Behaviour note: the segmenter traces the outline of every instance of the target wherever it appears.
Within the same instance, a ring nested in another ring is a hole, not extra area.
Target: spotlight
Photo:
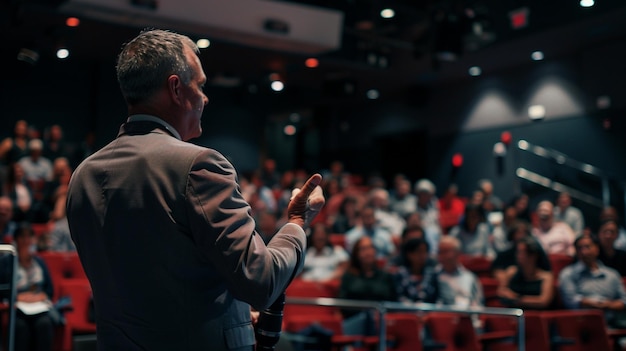
[[[474,77],[479,76],[482,74],[482,71],[480,67],[476,66],[473,66],[469,68],[468,73],[472,76]]]
[[[380,14],[381,17],[387,19],[393,18],[395,16],[395,12],[394,10],[390,8],[386,8],[381,11]]]
[[[536,61],[540,61],[544,59],[544,53],[541,51],[534,51],[531,55],[532,60]]]
[[[58,49],[56,54],[57,58],[61,59],[65,59],[70,56],[68,55],[70,54],[68,49],[64,48],[59,48],[61,49]]]
[[[271,84],[271,89],[274,91],[279,92],[283,90],[284,88],[284,83],[280,81],[273,81]]]
[[[532,121],[533,120],[540,120],[544,118],[546,114],[546,110],[544,106],[542,105],[533,105],[528,108],[528,114]]]
[[[580,0],[579,4],[580,4],[581,7],[589,8],[587,7],[593,7],[595,4],[594,0]]]
[[[374,89],[371,89],[366,92],[367,99],[374,100],[379,98],[380,94],[378,90]]]
[[[198,48],[202,49],[207,48],[210,46],[210,40],[208,39],[202,38],[204,39],[199,39],[196,44],[197,44]]]

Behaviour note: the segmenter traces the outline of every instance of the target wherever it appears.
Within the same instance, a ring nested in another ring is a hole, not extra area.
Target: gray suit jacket
[[[248,303],[260,311],[270,305],[302,268],[306,237],[303,229],[294,224],[285,224],[267,245],[255,231],[255,224],[249,213],[250,207],[241,196],[234,167],[218,152],[179,140],[160,123],[144,121],[124,123],[116,139],[81,163],[73,175],[69,187],[67,214],[73,240],[93,289],[96,314],[98,346],[102,350],[217,350],[252,349],[254,338]]]

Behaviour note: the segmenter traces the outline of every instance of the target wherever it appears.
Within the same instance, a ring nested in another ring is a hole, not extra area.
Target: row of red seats
[[[385,315],[388,350],[424,350],[437,349],[447,351],[470,351],[487,350],[510,351],[517,350],[518,318],[510,316],[480,315],[483,332],[477,333],[468,314],[435,312],[420,314],[409,312],[395,312]],[[599,351],[622,350],[616,340],[626,336],[626,330],[607,330],[603,312],[598,310],[546,310],[544,311],[526,311],[524,315],[525,337],[526,349],[534,351],[551,351],[551,345],[558,345],[560,351],[572,351],[595,350]],[[351,345],[354,349],[378,349],[378,337],[351,335],[344,335],[342,329],[342,317],[337,307],[302,305],[287,303],[284,310],[283,327],[284,332],[295,334],[314,324],[332,332],[331,342],[332,348],[338,350],[347,345]],[[286,292],[287,297],[336,297],[337,282],[327,283],[308,282],[296,279],[288,288]],[[424,328],[428,330],[429,338],[422,341],[421,332]]]
[[[57,351],[71,351],[73,348],[73,336],[83,334],[95,334],[96,330],[96,325],[89,319],[89,308],[91,301],[92,292],[90,284],[86,276],[79,258],[76,252],[57,252],[45,251],[38,254],[45,262],[49,270],[54,288],[54,302],[63,297],[70,297],[71,301],[71,307],[63,313],[67,323],[55,332],[55,340],[54,349]]]

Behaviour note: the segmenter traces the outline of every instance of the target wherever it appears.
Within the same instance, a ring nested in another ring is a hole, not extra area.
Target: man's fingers
[[[314,211],[319,212],[325,204],[325,200],[322,188],[318,185],[312,192],[308,199],[310,209]]]
[[[322,178],[320,174],[315,174],[310,177],[297,194],[294,194],[292,191],[293,198],[298,197],[302,199],[307,199],[315,189],[321,182]]]

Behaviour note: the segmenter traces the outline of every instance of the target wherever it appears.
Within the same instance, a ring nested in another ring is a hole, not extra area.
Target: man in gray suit
[[[161,30],[143,31],[125,46],[118,59],[117,74],[122,92],[128,104],[129,116],[115,140],[85,160],[74,173],[69,186],[67,206],[71,234],[92,287],[95,304],[98,348],[104,350],[251,350],[255,342],[249,306],[262,310],[267,308],[284,290],[301,269],[304,257],[306,236],[303,229],[321,208],[324,200],[320,187],[321,175],[313,175],[300,191],[296,191],[288,207],[288,221],[266,245],[256,232],[249,205],[242,197],[233,165],[217,151],[184,142],[201,135],[200,117],[208,100],[202,90],[206,81],[195,45],[188,37]]]

